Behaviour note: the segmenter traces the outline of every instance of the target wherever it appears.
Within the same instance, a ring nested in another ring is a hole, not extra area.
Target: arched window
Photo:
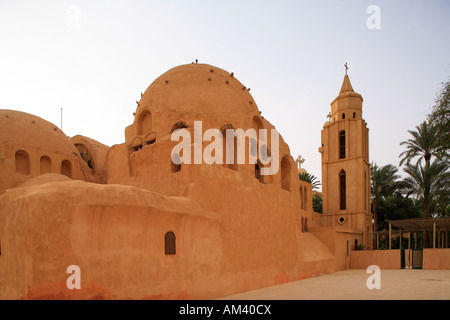
[[[356,118],[356,112],[353,112],[353,118]]]
[[[152,115],[150,111],[148,110],[144,110],[139,117],[138,124],[138,135],[143,135],[151,131],[152,131]]]
[[[152,131],[146,134],[143,140],[143,143],[144,141],[146,145],[150,145],[155,143],[156,141],[156,132]]]
[[[339,159],[344,159],[346,156],[346,140],[345,131],[343,130],[344,131],[340,131],[339,136]]]
[[[271,130],[269,129],[266,130],[265,141],[261,140],[264,138],[260,135],[260,130],[265,130],[263,123],[260,117],[256,116],[254,116],[252,123],[252,127],[256,132],[256,151],[258,159],[259,159],[260,154],[259,154],[261,149],[261,156],[263,159],[265,163],[271,155]]]
[[[258,143],[257,139],[251,138],[250,138],[249,142],[250,154],[254,157],[258,158]]]
[[[265,152],[266,152],[265,156],[269,156],[268,151],[268,143],[269,141],[261,141],[262,137],[260,135],[260,130],[263,130],[264,128],[262,121],[259,116],[254,116],[252,123],[252,128],[255,130],[256,134],[256,142],[252,141],[251,140],[252,155],[256,155],[256,156],[259,161],[259,147],[260,149],[264,143],[265,146]],[[269,140],[268,137],[265,138]]]
[[[31,174],[30,173],[30,160],[29,156],[27,152],[22,150],[20,150],[15,153],[15,166],[16,172],[27,175]]]
[[[165,234],[165,241],[164,239],[165,245],[165,254],[168,255],[175,255],[176,253],[176,241],[175,234],[171,231],[170,231]]]
[[[42,156],[40,159],[40,174],[51,173],[51,159],[47,156]]]
[[[67,160],[63,160],[61,164],[61,174],[68,176],[66,177],[72,178],[72,166],[71,162]]]
[[[339,186],[340,204],[340,210],[345,210],[346,208],[346,172],[342,169],[339,174]]]
[[[345,113],[342,113],[342,119],[345,119]]]
[[[177,130],[185,128],[188,128],[188,125],[183,121],[179,121],[175,123],[172,127],[170,133],[172,133]]]
[[[256,163],[255,166],[255,178],[259,180],[260,180],[261,175],[260,172],[261,174],[260,169],[260,167],[258,163]]]
[[[234,129],[231,124],[226,124],[220,129],[222,137],[223,153],[223,167],[231,169],[237,171],[239,170],[238,161],[238,154],[237,137],[233,135],[231,139],[227,139],[227,129]]]
[[[130,145],[131,147],[132,152],[136,152],[142,149],[143,147],[143,141],[141,137],[140,136],[136,136],[132,141]]]
[[[307,196],[307,189],[308,188],[304,187],[304,194],[303,192],[304,200],[304,209],[307,210],[308,197]]]
[[[260,146],[261,159],[265,162],[268,162],[271,155],[269,145],[268,147],[268,142],[265,143]],[[268,141],[270,141],[270,137],[268,137]]]
[[[291,181],[290,182],[291,176],[291,168],[289,160],[287,156],[284,156],[281,162],[281,185],[282,189],[289,191],[290,191],[290,187]]]

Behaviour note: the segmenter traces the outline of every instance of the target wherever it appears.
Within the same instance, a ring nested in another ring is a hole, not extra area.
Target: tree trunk
[[[426,152],[424,156],[425,161],[425,165],[429,165],[430,164],[431,154],[427,152]]]
[[[427,197],[424,196],[423,201],[423,208],[424,218],[431,218],[430,209],[429,211],[428,205],[428,201]]]

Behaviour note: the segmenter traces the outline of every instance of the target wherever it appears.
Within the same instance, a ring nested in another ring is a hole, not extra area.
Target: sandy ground
[[[380,289],[368,289],[367,284],[368,278],[376,274],[370,274],[363,270],[356,270],[347,270],[302,280],[232,295],[221,298],[227,300],[450,300],[450,270],[427,270],[413,269],[391,270],[379,270],[379,280]]]

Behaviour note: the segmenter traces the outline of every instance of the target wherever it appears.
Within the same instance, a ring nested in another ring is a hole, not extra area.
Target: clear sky
[[[258,0],[110,1],[40,1],[0,0],[0,109],[13,109],[35,114],[59,126],[61,106],[63,110],[63,131],[70,136],[82,134],[108,145],[124,143],[124,128],[132,123],[137,101],[152,81],[172,67],[198,60],[235,73],[236,77],[249,88],[263,116],[274,124],[289,146],[294,159],[300,154],[307,160],[302,166],[321,180],[320,133],[333,100],[338,94],[345,74],[344,63],[348,62],[349,74],[354,90],[363,96],[363,118],[368,122],[370,143],[370,160],[382,165],[390,163],[398,165],[398,154],[404,150],[398,144],[409,137],[407,132],[423,121],[433,104],[441,84],[450,78],[450,0],[408,1],[321,0],[317,1]],[[377,6],[379,15],[367,9],[373,5]]]

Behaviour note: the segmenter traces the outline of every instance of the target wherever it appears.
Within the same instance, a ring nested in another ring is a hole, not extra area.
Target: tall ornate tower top
[[[362,118],[362,104],[363,100],[362,96],[354,91],[352,86],[348,75],[346,74],[339,94],[333,101],[331,104],[331,109],[332,121],[343,120],[351,118]]]

